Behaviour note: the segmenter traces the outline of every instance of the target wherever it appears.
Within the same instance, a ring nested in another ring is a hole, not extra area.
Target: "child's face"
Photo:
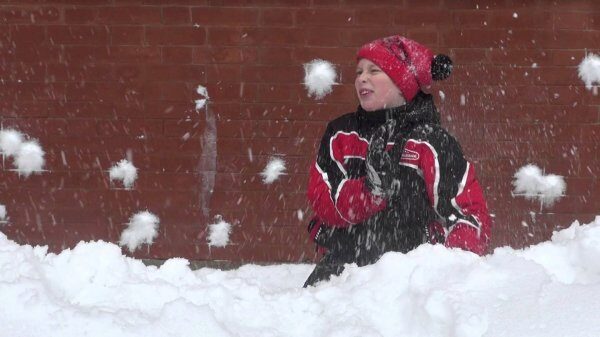
[[[386,73],[381,70],[378,66],[368,59],[361,59],[357,65],[355,84],[356,93],[362,107],[366,111],[373,111],[385,108],[397,107],[405,104],[405,100],[400,91]]]

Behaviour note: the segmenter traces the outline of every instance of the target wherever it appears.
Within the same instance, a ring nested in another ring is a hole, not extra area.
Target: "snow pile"
[[[127,246],[128,250],[133,252],[142,244],[152,244],[154,239],[158,235],[159,217],[148,211],[143,211],[137,213],[131,217],[126,229],[121,234],[119,244],[122,246]]]
[[[7,215],[6,206],[1,204],[0,205],[0,222],[2,222],[6,221],[7,217]]]
[[[41,171],[45,163],[44,157],[45,153],[37,141],[35,140],[24,141],[24,135],[19,131],[11,129],[7,129],[3,130],[0,130],[0,150],[5,156],[14,157],[14,164],[19,175],[27,177],[33,173]]]
[[[332,92],[332,86],[337,83],[335,82],[337,75],[334,67],[330,62],[320,59],[316,59],[308,63],[304,64],[305,75],[304,80],[304,84],[308,92],[308,96],[313,96],[317,99],[320,99]]]
[[[221,216],[216,217],[217,222],[208,226],[209,232],[207,238],[209,246],[220,247],[224,247],[228,245],[229,241],[229,237],[231,230],[231,225],[223,220]]]
[[[203,85],[198,85],[196,92],[203,98],[195,100],[196,107],[195,108],[197,111],[202,109],[205,105],[207,101],[209,98],[206,87],[202,86]]]
[[[481,257],[470,253],[438,246],[424,245],[407,254],[388,253],[376,264],[360,268],[352,265],[340,276],[311,288],[300,288],[314,265],[244,266],[236,270],[223,271],[206,268],[191,272],[185,259],[176,258],[167,261],[160,267],[144,266],[140,261],[123,256],[118,246],[103,242],[82,243],[57,255],[47,253],[45,248],[19,245],[0,235],[0,336],[45,336],[49,337],[112,336],[130,337],[135,336],[269,336],[273,337],[328,336],[453,336],[460,337],[499,336],[508,337],[597,336],[600,319],[600,263],[600,216],[592,223],[581,227],[576,221],[570,228],[554,234],[552,240],[524,250],[499,248],[492,255]]]
[[[111,181],[116,180],[121,180],[125,188],[130,189],[133,185],[137,177],[137,169],[132,163],[125,159],[123,159],[113,166],[109,171],[109,176]]]
[[[263,178],[263,182],[266,184],[270,184],[279,178],[280,175],[284,174],[286,168],[285,166],[285,162],[282,158],[272,157],[261,174]]]
[[[587,89],[591,90],[594,84],[599,85],[600,83],[600,57],[592,53],[587,55],[578,66],[578,72],[579,76],[584,82]]]
[[[528,199],[538,199],[545,205],[551,206],[556,201],[562,197],[566,189],[566,184],[564,181],[563,177],[554,174],[544,175],[539,167],[533,164],[529,164],[520,168],[514,175],[515,180],[512,183],[514,187],[513,194],[516,195],[521,195]]]

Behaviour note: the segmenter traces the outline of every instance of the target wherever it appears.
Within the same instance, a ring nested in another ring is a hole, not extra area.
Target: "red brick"
[[[6,23],[11,24],[15,23],[20,24],[29,24],[52,23],[60,22],[60,12],[58,8],[54,7],[43,7],[34,9],[13,7],[3,7],[0,11],[0,23]]]
[[[147,43],[151,45],[183,45],[192,46],[203,45],[206,40],[206,34],[204,29],[200,27],[154,27],[146,27],[146,33],[145,38]]]
[[[257,29],[250,27],[243,28],[217,27],[207,27],[208,35],[208,45],[227,46],[251,46],[259,43],[263,35],[263,32]]]
[[[108,51],[108,59],[116,63],[136,63],[143,62],[151,64],[154,63],[161,63],[161,51],[159,47],[151,46],[152,47],[142,46],[112,46]]]
[[[553,14],[554,29],[566,29],[581,30],[585,30],[591,25],[592,19],[591,14],[584,12],[559,12]]]
[[[194,48],[193,57],[193,63],[200,64],[215,63],[213,64],[230,63],[251,63],[257,61],[257,52],[255,48],[226,47],[213,46],[209,47],[198,47]]]
[[[259,10],[255,8],[216,7],[196,7],[191,10],[193,23],[203,26],[215,25],[218,26],[255,26],[258,22]]]
[[[294,15],[295,11],[289,8],[282,9],[278,8],[262,8],[260,16],[260,21],[261,25],[266,26],[293,26],[295,21],[294,20]]]
[[[79,7],[77,8],[66,8],[64,11],[65,19],[65,23],[70,24],[87,24],[92,23],[96,20],[98,13],[98,8],[83,8]]]
[[[10,25],[9,28],[10,36],[11,40],[15,43],[22,44],[40,44],[44,42],[46,38],[46,27],[42,26],[37,26],[29,25],[31,26],[21,25]],[[51,35],[48,36],[51,37]]]
[[[143,27],[135,26],[114,26],[109,28],[110,32],[110,43],[113,45],[141,45],[143,40],[144,32]]]
[[[99,8],[96,20],[98,23],[107,24],[146,24],[144,25],[153,24],[161,23],[161,9],[157,7],[135,6],[116,6],[112,7],[103,7]]]
[[[332,26],[339,27],[352,26],[354,25],[353,20],[354,10],[338,9],[329,9],[321,8],[319,9],[304,9],[298,10],[295,14],[296,24],[303,27],[322,26]]]
[[[191,10],[187,7],[163,7],[162,10],[162,23],[172,25],[181,24],[189,24],[191,21]]]
[[[53,43],[57,44],[78,45],[104,45],[108,43],[109,37],[108,30],[104,27],[94,26],[78,26],[74,25],[68,26],[47,26],[47,39]]]

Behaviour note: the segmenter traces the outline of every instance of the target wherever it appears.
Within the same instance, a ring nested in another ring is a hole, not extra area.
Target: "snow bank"
[[[118,246],[103,242],[82,243],[57,255],[47,253],[44,247],[21,246],[0,235],[0,336],[58,336],[62,337],[99,336],[374,336],[449,336],[464,337],[487,336],[597,336],[600,319],[600,263],[600,216],[592,223],[581,227],[577,222],[569,228],[555,234],[550,241],[522,250],[499,248],[491,255],[482,257],[458,250],[449,250],[441,246],[424,245],[409,254],[388,253],[376,264],[360,268],[350,265],[341,276],[312,288],[300,288],[313,265],[281,265],[265,267],[247,265],[232,271],[205,269],[190,271],[187,260],[175,258],[167,261],[160,268],[143,265],[140,261],[123,256]]]

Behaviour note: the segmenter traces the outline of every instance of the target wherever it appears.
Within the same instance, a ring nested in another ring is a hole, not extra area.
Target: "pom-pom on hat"
[[[433,53],[424,46],[412,40],[398,35],[394,35],[376,40],[366,44],[360,48],[357,54],[357,61],[364,58],[371,61],[381,68],[392,80],[402,93],[407,102],[411,101],[421,89],[430,86],[433,80],[442,80],[447,78],[450,74],[452,70],[452,61],[448,56],[440,54],[434,57]]]

